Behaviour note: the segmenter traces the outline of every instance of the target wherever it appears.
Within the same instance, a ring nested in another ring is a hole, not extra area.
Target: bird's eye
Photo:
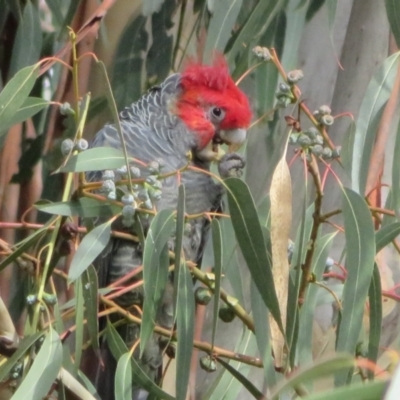
[[[211,113],[213,118],[214,119],[218,121],[220,121],[225,117],[225,113],[224,110],[218,107],[214,107],[211,109]]]

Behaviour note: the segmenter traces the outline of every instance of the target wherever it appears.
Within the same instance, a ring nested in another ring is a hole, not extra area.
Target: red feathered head
[[[243,131],[249,126],[252,115],[248,99],[244,93],[236,86],[229,73],[228,67],[223,57],[218,57],[212,66],[204,65],[191,62],[184,70],[181,77],[182,92],[177,102],[177,114],[185,122],[189,129],[197,135],[198,148],[203,148],[219,134],[223,141],[229,143],[226,132],[233,131]]]

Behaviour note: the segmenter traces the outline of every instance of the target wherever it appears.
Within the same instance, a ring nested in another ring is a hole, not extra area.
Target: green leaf
[[[68,278],[70,282],[75,281],[88,267],[104,249],[107,245],[109,241],[111,233],[111,221],[108,221],[95,228],[86,235],[81,242],[71,262]]]
[[[396,41],[398,47],[400,47],[400,9],[399,4],[397,0],[385,0],[386,10],[391,30]]]
[[[15,113],[12,117],[7,124],[0,127],[1,132],[7,131],[10,127],[23,121],[24,121],[33,116],[51,103],[41,98],[28,97],[19,109]]]
[[[40,22],[39,12],[33,2],[27,1],[23,11],[22,18],[19,23],[14,43],[11,59],[9,72],[8,76],[11,77],[15,75],[19,70],[37,62],[40,56],[42,45],[42,32]]]
[[[356,129],[356,122],[352,119],[348,128],[345,134],[342,146],[341,155],[341,159],[343,166],[348,178],[352,177],[351,176],[353,157],[354,141]]]
[[[382,322],[382,290],[379,270],[376,264],[375,264],[368,295],[369,299],[369,332],[368,355],[369,360],[376,364],[378,358],[379,346],[381,336]],[[368,375],[370,380],[374,379],[374,370],[368,370]]]
[[[132,375],[131,360],[132,356],[130,352],[127,352],[120,357],[118,361],[116,370],[115,375],[115,400],[132,400]]]
[[[11,357],[1,365],[0,370],[0,382],[4,381],[9,375],[16,362],[20,360],[24,355],[38,339],[42,337],[44,334],[43,332],[39,332],[31,335],[26,336],[19,342],[18,347]]]
[[[87,327],[92,346],[94,350],[99,350],[98,329],[99,331],[98,308],[99,308],[98,301],[98,280],[97,273],[94,267],[91,265],[82,273],[82,290],[84,301],[85,307],[84,314],[87,321]]]
[[[43,227],[37,230],[28,237],[19,243],[13,248],[13,252],[7,257],[2,261],[0,263],[0,271],[6,267],[26,251],[34,244],[38,242],[46,232],[48,228],[55,220],[55,218],[50,219]]]
[[[236,369],[234,368],[228,363],[224,361],[220,358],[217,358],[218,362],[227,370],[228,370],[230,374],[231,374],[252,394],[255,399],[261,400],[265,400],[267,399],[249,380]]]
[[[177,376],[179,376],[175,383],[177,400],[185,400],[186,398],[190,374],[191,368],[191,363],[193,347],[195,320],[194,322],[195,310],[195,303],[194,299],[192,278],[188,268],[184,265],[181,265],[179,272],[179,277],[177,303],[177,334],[178,340],[176,358],[176,368]]]
[[[280,314],[279,307],[272,276],[271,265],[271,261],[267,256],[267,250],[265,245],[262,231],[253,199],[247,185],[239,179],[235,178],[228,178],[225,182],[227,190],[229,208],[233,225],[238,243],[253,279],[266,305],[283,332],[283,327]]]
[[[141,387],[145,389],[150,393],[156,396],[161,399],[170,400],[175,400],[174,397],[170,396],[155,384],[145,373],[140,367],[134,357],[131,357],[131,363],[132,377],[135,382]],[[128,348],[112,324],[108,321],[106,332],[107,343],[115,359],[119,359],[124,354],[128,352]]]
[[[216,50],[222,54],[231,35],[231,33],[242,5],[242,0],[215,0],[213,12],[208,29],[207,37],[204,54],[207,62],[211,61],[213,57],[213,54]]]
[[[286,9],[286,26],[283,53],[281,57],[281,63],[286,70],[290,70],[296,68],[298,61],[298,53],[301,37],[302,39],[306,18],[307,8],[303,7],[299,9],[297,7],[300,0],[289,0]]]
[[[74,286],[75,290],[74,292],[75,298],[75,323],[76,327],[75,336],[75,346],[74,369],[75,375],[79,369],[82,355],[83,343],[83,331],[84,309],[84,303],[82,283],[82,275],[76,281]]]
[[[14,118],[15,113],[19,110],[28,97],[37,78],[38,74],[38,65],[33,65],[22,69],[16,73],[14,77],[11,79],[0,93],[0,127],[5,126],[9,126],[10,121]],[[5,133],[2,128],[0,130],[0,137]]]
[[[125,165],[125,159],[122,151],[111,147],[96,147],[81,152],[70,157],[65,165],[55,172],[75,172],[98,171],[110,169],[116,169]]]
[[[183,241],[185,221],[185,186],[181,184],[178,190],[178,199],[176,219],[175,249],[174,250],[175,255],[174,272],[178,278],[180,275],[180,271],[181,267],[186,268],[182,259],[184,255],[182,251],[183,247]],[[178,292],[178,285],[179,279],[174,279],[174,304],[176,308],[178,304],[177,298]],[[176,309],[174,314],[176,315]]]
[[[376,254],[377,253],[385,247],[395,239],[400,233],[400,222],[396,222],[385,226],[375,233],[376,250]]]
[[[56,379],[62,364],[62,346],[61,341],[57,333],[51,328],[47,334],[38,354],[37,354],[29,371],[13,396],[13,400],[36,400],[45,397]]]
[[[71,201],[51,203],[47,203],[35,204],[35,208],[43,212],[51,214],[67,216],[78,216],[87,218],[98,217],[110,217],[121,212],[121,207],[103,202],[95,199],[83,197],[76,201]]]
[[[214,274],[215,278],[214,287],[214,301],[213,320],[212,325],[211,346],[214,346],[215,335],[218,321],[220,294],[221,285],[222,269],[223,257],[222,236],[221,229],[219,221],[217,219],[213,219],[211,224],[212,234],[212,238],[214,258]]]
[[[358,400],[375,400],[382,399],[386,389],[387,385],[387,381],[379,381],[372,383],[361,383],[355,384],[341,388],[336,389],[332,391],[326,392],[326,391],[319,393],[311,395],[305,397],[304,400],[341,400],[345,399]],[[385,397],[385,400],[397,400],[398,394],[397,390],[395,397],[388,399],[390,398]]]
[[[352,171],[352,189],[361,194],[364,194],[372,151],[375,144],[376,131],[378,126],[383,107],[386,103],[391,93],[398,68],[400,57],[400,51],[387,58],[387,59],[374,75],[368,87],[362,103],[357,121],[357,126],[354,141]]]
[[[251,287],[250,291],[251,299],[251,308],[255,331],[255,336],[259,353],[263,363],[264,375],[267,380],[269,388],[276,383],[276,376],[272,354],[269,320],[268,315],[268,310],[263,301],[260,294],[255,285],[254,281],[251,281]]]
[[[144,301],[143,308],[142,325],[140,331],[140,343],[141,357],[155,325],[156,316],[165,288],[168,278],[169,257],[168,252],[168,242],[175,224],[173,211],[164,209],[157,213],[152,222],[146,237],[143,256]]]
[[[232,64],[236,57],[252,43],[255,37],[260,37],[263,33],[270,25],[277,15],[283,8],[285,6],[286,0],[266,0],[264,1],[259,1],[257,5],[253,9],[247,20],[240,29],[240,32],[236,36],[232,45],[229,51],[228,59],[230,64]]]
[[[332,357],[314,362],[310,367],[299,369],[291,375],[289,379],[286,379],[281,382],[276,389],[274,389],[271,395],[271,400],[275,400],[279,399],[279,395],[285,392],[289,389],[313,380],[322,378],[331,375],[336,372],[345,369],[347,370],[355,365],[354,359],[350,355],[337,353]]]
[[[305,299],[299,313],[299,331],[297,343],[298,363],[302,366],[308,363],[311,363],[313,359],[312,353],[313,325],[315,310],[317,303],[317,295],[319,290],[324,290],[311,283],[306,293]],[[312,263],[312,272],[315,276],[316,281],[321,281],[325,268],[327,259],[332,241],[336,235],[336,231],[334,233],[325,235],[316,241],[315,250]]]
[[[344,285],[342,301],[343,309],[339,329],[338,327],[336,350],[340,352],[344,351],[354,355],[361,329],[365,303],[368,293],[374,266],[375,248],[375,237],[373,224],[368,206],[364,199],[355,192],[347,188],[343,188],[343,214],[346,243],[346,269],[348,274]],[[347,373],[342,373],[335,376],[335,384],[338,386],[345,383],[347,379]]]

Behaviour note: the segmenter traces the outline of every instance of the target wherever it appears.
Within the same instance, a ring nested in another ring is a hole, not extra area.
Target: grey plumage
[[[208,171],[210,165],[196,157],[196,140],[194,132],[190,132],[184,123],[171,112],[180,93],[180,74],[174,74],[168,78],[159,86],[152,89],[139,100],[123,110],[120,114],[121,127],[129,155],[147,164],[158,159],[164,160],[163,173],[173,172],[185,166],[188,162],[188,154],[192,152],[191,164]],[[106,286],[116,281],[142,264],[142,250],[138,244],[130,241],[112,239],[104,252],[96,262],[100,286]],[[220,185],[215,183],[209,175],[187,170],[181,173],[181,181],[186,187],[186,213],[196,214],[220,209],[222,190]],[[208,232],[208,221],[202,217],[190,220],[189,234],[185,236],[183,246],[186,259],[199,263],[201,259]],[[147,344],[143,357],[139,362],[147,374],[157,382],[162,368],[162,354],[165,343],[158,335],[154,334]],[[100,396],[103,400],[114,399],[113,374],[116,364],[106,347],[103,347],[103,353],[106,370],[98,368],[95,383]],[[176,209],[178,192],[178,175],[172,175],[162,181],[162,195],[156,206],[158,211],[165,209]],[[156,323],[168,329],[173,328],[173,302],[172,285],[169,281],[162,301]],[[109,124],[99,131],[93,140],[92,147],[107,146],[120,149],[121,143],[115,125]],[[134,304],[141,306],[143,302],[143,289],[137,289],[121,296],[116,300],[122,307],[128,307]],[[118,329],[128,346],[136,341],[139,336],[139,325],[128,324]],[[143,390],[135,387],[132,399],[146,398]],[[87,180],[99,180],[99,173],[90,173]]]

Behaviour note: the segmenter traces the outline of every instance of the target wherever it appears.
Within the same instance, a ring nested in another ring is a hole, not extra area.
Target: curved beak
[[[220,138],[224,143],[228,145],[230,154],[231,153],[237,151],[245,141],[247,133],[245,129],[238,129],[226,130],[222,130],[218,133]]]

